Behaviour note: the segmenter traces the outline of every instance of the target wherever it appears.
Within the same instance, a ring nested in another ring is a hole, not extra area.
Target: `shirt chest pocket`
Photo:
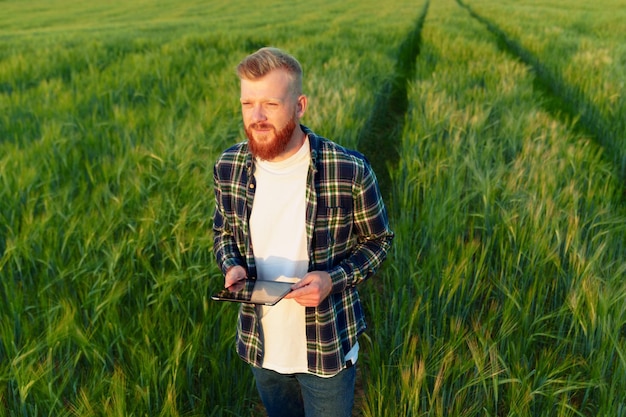
[[[352,211],[346,207],[336,206],[334,207],[318,207],[318,210],[316,219],[315,232],[317,240],[317,247],[323,247],[337,246],[345,245],[350,239],[352,231]]]

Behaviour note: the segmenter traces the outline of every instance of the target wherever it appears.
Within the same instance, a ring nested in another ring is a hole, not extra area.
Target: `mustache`
[[[263,129],[274,128],[274,126],[272,124],[263,122],[259,122],[257,123],[253,123],[249,125],[249,128],[254,129]]]

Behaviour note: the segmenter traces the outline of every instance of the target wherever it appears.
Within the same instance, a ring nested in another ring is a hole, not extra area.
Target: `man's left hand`
[[[324,271],[313,271],[308,273],[298,282],[292,286],[292,291],[284,297],[288,299],[293,299],[301,305],[307,307],[317,307],[330,293],[332,289],[332,281],[330,275]]]

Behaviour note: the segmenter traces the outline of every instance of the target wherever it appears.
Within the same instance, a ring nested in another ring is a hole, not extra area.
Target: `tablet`
[[[291,291],[291,287],[293,283],[286,282],[270,281],[251,279],[246,279],[242,288],[236,291],[230,291],[227,289],[223,289],[212,296],[212,300],[222,301],[226,301],[255,304],[272,306],[282,299],[285,295]]]

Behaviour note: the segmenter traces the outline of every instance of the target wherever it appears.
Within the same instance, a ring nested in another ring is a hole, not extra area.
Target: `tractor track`
[[[409,105],[407,93],[407,85],[414,78],[417,58],[420,52],[422,30],[429,6],[429,0],[426,0],[413,28],[401,44],[398,51],[394,72],[389,79],[385,82],[376,96],[376,100],[372,111],[358,137],[358,150],[366,155],[377,175],[382,193],[388,195],[391,191],[390,168],[396,165],[400,157],[398,147],[401,142],[406,115]]]
[[[596,104],[589,99],[580,88],[565,81],[562,76],[542,63],[540,59],[521,45],[519,41],[512,38],[495,23],[477,13],[468,5],[461,0],[456,0],[461,7],[467,10],[471,17],[483,24],[498,40],[498,45],[500,49],[518,59],[532,69],[536,76],[537,86],[545,93],[552,104],[546,109],[558,118],[564,114],[571,120],[577,121],[575,127],[588,134],[605,150],[605,154],[614,166],[619,179],[626,184],[626,149],[622,149],[617,133],[619,129],[612,127],[617,121],[608,120],[602,113]],[[626,198],[626,187],[624,193]]]

